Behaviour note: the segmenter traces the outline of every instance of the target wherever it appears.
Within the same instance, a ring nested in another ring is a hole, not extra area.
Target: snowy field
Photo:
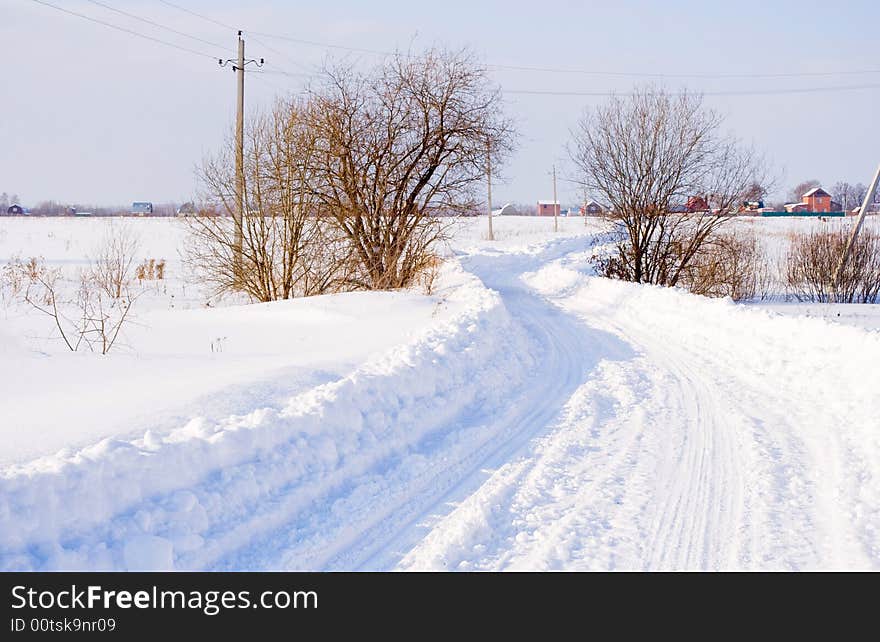
[[[745,304],[595,278],[588,261],[605,228],[599,220],[561,219],[558,234],[551,219],[501,217],[495,220],[496,242],[485,241],[485,219],[458,221],[434,292],[346,293],[270,304],[243,305],[213,298],[179,260],[186,230],[178,220],[120,220],[139,240],[138,259],[166,259],[165,279],[147,282],[118,347],[109,355],[66,351],[46,317],[6,297],[1,301],[0,356],[0,569],[413,569],[458,570],[530,569],[880,569],[880,339],[880,306],[828,306],[777,301]],[[106,219],[0,219],[0,264],[37,255],[70,273],[86,266],[111,222]],[[776,252],[792,230],[851,221],[737,220]]]

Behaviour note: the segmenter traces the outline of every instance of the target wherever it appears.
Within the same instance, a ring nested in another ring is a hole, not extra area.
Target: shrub
[[[69,297],[62,296],[59,282],[61,274],[59,270],[42,270],[34,280],[29,282],[24,291],[23,300],[38,311],[50,317],[53,321],[60,337],[70,351],[76,352],[83,348],[106,355],[115,345],[123,327],[130,319],[131,305],[138,296],[133,296],[125,288],[118,297],[109,296],[94,270],[81,271],[75,293]]]
[[[166,264],[164,259],[158,260],[152,258],[146,259],[138,265],[135,271],[135,275],[138,281],[153,280],[163,280],[165,273],[165,266]]]
[[[756,235],[750,232],[715,234],[709,237],[703,244],[683,278],[681,284],[692,292],[711,297],[724,297],[728,296],[737,301],[766,297],[770,286],[770,273],[766,257]]]
[[[751,231],[720,233],[716,231],[702,240],[698,251],[694,253],[687,266],[678,277],[677,285],[697,294],[710,297],[730,297],[736,301],[758,298],[765,299],[769,294],[773,281],[768,259],[756,235]],[[606,249],[593,255],[591,262],[600,276],[624,280],[630,280],[629,262],[621,255],[621,251],[633,251],[620,241],[622,234],[619,230],[608,237],[613,246],[612,250]],[[677,255],[684,250],[679,244],[670,244],[667,249],[671,257]]]
[[[849,231],[843,230],[792,234],[787,264],[787,283],[793,296],[800,301],[851,303],[876,303],[880,297],[880,236],[869,230],[863,230],[852,248],[847,264],[840,276],[837,286],[833,284],[834,275],[849,238]]]
[[[130,228],[122,225],[116,225],[111,222],[108,231],[93,260],[91,272],[92,278],[109,298],[116,299],[123,297],[125,290],[131,281],[134,258],[139,246],[139,240]]]

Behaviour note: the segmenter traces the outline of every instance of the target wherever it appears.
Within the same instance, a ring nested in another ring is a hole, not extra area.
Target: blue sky
[[[584,92],[626,91],[647,82],[705,92],[752,92],[880,84],[880,73],[854,73],[880,69],[876,44],[861,42],[862,33],[875,34],[880,26],[880,3],[861,0],[835,3],[806,1],[674,2],[579,2],[571,1],[418,3],[413,1],[315,2],[173,0],[177,4],[225,24],[251,31],[374,50],[442,45],[472,48],[486,63],[586,70],[596,73],[557,73],[499,70],[492,73],[503,89]],[[19,193],[26,204],[45,199],[113,204],[142,200],[187,200],[196,190],[193,167],[219,144],[234,118],[233,72],[219,68],[210,56],[233,56],[234,31],[181,12],[157,0],[100,0],[104,3],[222,46],[226,49],[176,36],[114,13],[85,0],[52,0],[48,2],[209,54],[203,57],[142,40],[26,0],[0,0],[0,33],[7,55],[5,92],[0,108],[0,191]],[[829,185],[838,180],[867,182],[880,159],[880,133],[873,127],[880,88],[803,94],[706,96],[706,104],[726,115],[726,127],[765,153],[779,179],[779,195],[801,180],[816,178]],[[570,176],[565,149],[570,130],[584,109],[605,99],[598,97],[507,94],[506,108],[519,124],[521,147],[504,170],[505,180],[496,188],[496,199],[530,203],[551,196],[550,169],[555,162],[562,177]],[[248,37],[248,56],[268,58],[274,71],[303,72],[345,52],[260,35]],[[302,77],[265,74],[250,77],[246,93],[248,110],[268,104],[277,93],[302,87]],[[829,75],[768,78],[730,78],[725,75],[828,73]],[[563,200],[577,200],[577,191],[563,180],[559,187]],[[377,60],[371,54],[346,54],[360,65]]]

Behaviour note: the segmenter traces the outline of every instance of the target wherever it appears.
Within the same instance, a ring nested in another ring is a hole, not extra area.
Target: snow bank
[[[4,569],[203,568],[280,520],[291,518],[336,487],[406,455],[409,449],[447,425],[449,419],[470,405],[490,411],[529,366],[529,347],[496,293],[484,287],[479,280],[454,266],[461,283],[447,298],[457,314],[435,324],[412,341],[370,361],[346,377],[299,394],[282,407],[266,407],[216,422],[197,417],[164,436],[149,431],[136,440],[107,439],[77,452],[67,452],[5,469],[0,477],[0,566]]]
[[[768,393],[796,388],[833,398],[836,390],[846,388],[849,395],[863,393],[866,406],[863,421],[872,425],[880,414],[880,400],[871,392],[880,376],[880,332],[863,327],[840,324],[828,318],[784,315],[759,306],[738,304],[729,299],[709,299],[678,289],[622,282],[583,274],[579,270],[585,266],[576,260],[555,261],[540,270],[522,277],[530,286],[590,320],[613,319],[612,331],[637,328],[640,335],[651,336],[654,343],[666,341],[683,342],[692,350],[740,364],[737,370],[752,384],[766,385]],[[870,407],[876,411],[872,414],[866,411]]]
[[[178,427],[187,417],[204,416],[217,420],[233,413],[241,414],[264,405],[278,405],[290,397],[313,386],[335,380],[400,343],[412,340],[428,327],[458,312],[449,301],[441,305],[443,291],[431,297],[415,292],[395,292],[357,292],[259,304],[187,310],[135,310],[134,322],[121,343],[110,356],[84,352],[71,353],[56,339],[49,353],[37,349],[27,336],[40,333],[43,318],[30,316],[7,322],[0,336],[0,404],[4,415],[0,425],[0,467],[33,460],[65,448],[81,449],[105,438],[132,440],[149,429],[162,435]]]

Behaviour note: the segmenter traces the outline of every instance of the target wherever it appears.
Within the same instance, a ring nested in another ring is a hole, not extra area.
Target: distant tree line
[[[66,216],[75,213],[86,213],[98,217],[125,216],[130,215],[130,206],[101,206],[84,203],[62,203],[52,200],[45,200],[27,208],[30,216]],[[176,216],[178,207],[177,203],[165,203],[163,204],[153,204],[153,212],[151,216]],[[16,194],[10,197],[4,192],[0,197],[0,214],[5,214],[9,206],[14,204],[23,205]]]

